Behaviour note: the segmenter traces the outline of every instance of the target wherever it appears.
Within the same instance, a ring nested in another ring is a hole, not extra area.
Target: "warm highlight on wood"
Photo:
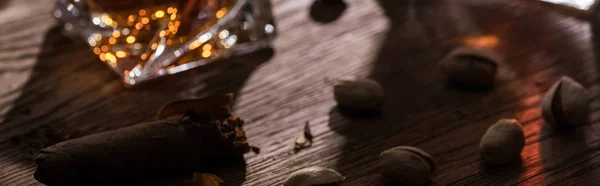
[[[152,81],[127,90],[113,71],[100,61],[82,40],[71,40],[61,35],[53,16],[54,0],[0,0],[0,185],[41,185],[32,176],[36,164],[27,159],[26,151],[9,139],[46,124],[64,133],[84,135],[153,120],[161,106],[176,99],[235,92],[234,114],[246,120],[245,128],[249,143],[261,148],[260,154],[249,153],[245,155],[246,167],[213,171],[229,185],[267,186],[280,185],[288,175],[301,168],[312,166],[333,168],[347,178],[343,185],[388,185],[379,173],[376,160],[382,151],[395,146],[415,146],[427,152],[437,160],[438,166],[431,185],[487,185],[491,184],[538,185],[592,185],[600,183],[600,64],[597,59],[600,54],[600,22],[592,24],[570,15],[568,11],[552,11],[541,4],[502,0],[347,0],[346,8],[337,20],[325,23],[312,20],[312,0],[272,0],[279,35],[273,45],[273,49],[246,55],[205,67]],[[496,85],[490,90],[464,90],[447,87],[436,64],[452,49],[464,45],[491,48],[501,55],[506,64],[499,64]],[[590,123],[570,131],[554,132],[548,129],[540,115],[540,101],[545,91],[563,75],[568,75],[589,89],[592,96]],[[380,82],[386,91],[382,116],[369,119],[344,117],[336,110],[331,87],[324,79],[348,75],[370,77]],[[515,118],[523,125],[526,141],[521,163],[507,166],[487,166],[479,156],[479,141],[489,126],[502,118]],[[312,146],[294,154],[294,140],[301,135],[308,120],[314,137]]]

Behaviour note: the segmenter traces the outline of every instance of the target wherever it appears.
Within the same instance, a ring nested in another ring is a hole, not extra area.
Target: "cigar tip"
[[[35,160],[36,164],[39,164],[43,162],[47,157],[47,155],[45,153],[41,152],[36,154],[35,154],[33,158]]]
[[[36,170],[33,175],[36,180],[42,183],[48,183],[48,178],[46,169],[42,166],[38,165],[37,169]]]

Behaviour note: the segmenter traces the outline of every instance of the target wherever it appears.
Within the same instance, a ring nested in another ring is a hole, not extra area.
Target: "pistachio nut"
[[[563,76],[555,83],[551,87],[544,96],[541,104],[542,116],[547,123],[555,127],[576,126],[585,122],[589,113],[589,107],[588,103],[590,99],[590,96],[587,90],[580,84],[574,80],[566,76]]]
[[[489,87],[493,85],[495,80],[495,75],[497,71],[498,64],[500,59],[490,51],[463,47],[454,50],[444,57],[440,63],[440,66],[449,83],[464,86]]]
[[[308,186],[325,184],[329,184],[338,183],[344,180],[346,178],[336,171],[331,169],[320,167],[311,167],[307,168],[301,169],[291,174],[284,182],[283,186]]]
[[[520,123],[514,119],[501,119],[493,125],[489,127],[485,134],[483,136],[480,142],[480,153],[483,159],[493,164],[503,164],[518,160],[520,158],[520,154],[524,147],[525,143],[525,136]]]
[[[375,110],[381,107],[383,103],[384,91],[381,85],[377,82],[373,80],[369,79],[345,79],[341,80],[337,80],[334,86],[334,97],[338,104],[341,108],[345,108],[353,110]]]
[[[414,185],[422,185],[428,183],[431,179],[435,171],[436,165],[434,159],[427,153],[422,150],[415,147],[405,146],[399,146],[383,151],[379,157],[379,164],[383,176],[388,179],[396,183]]]

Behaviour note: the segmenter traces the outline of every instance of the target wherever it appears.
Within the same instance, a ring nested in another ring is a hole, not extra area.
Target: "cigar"
[[[111,183],[124,180],[137,180],[172,174],[192,173],[196,170],[205,168],[215,161],[221,161],[238,156],[250,150],[243,129],[243,121],[232,115],[213,98],[194,99],[195,103],[206,103],[196,107],[177,102],[170,108],[162,109],[166,112],[159,112],[159,118],[166,117],[158,121],[139,124],[123,128],[82,137],[62,142],[43,149],[34,157],[38,168],[34,174],[35,179],[42,183],[49,185],[85,185],[91,183]],[[226,100],[228,96],[220,96],[219,99]],[[190,108],[180,113],[185,106]]]

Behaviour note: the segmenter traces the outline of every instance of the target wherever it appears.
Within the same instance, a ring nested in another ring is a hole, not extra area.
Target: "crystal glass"
[[[254,51],[261,48],[268,47],[276,33],[269,0],[58,0],[54,16],[62,22],[67,35],[83,38],[99,58],[122,77],[125,85],[133,85],[154,78],[183,71],[209,63],[222,58]]]
[[[556,4],[569,7],[578,9],[584,11],[586,11],[590,9],[595,2],[595,0],[538,0],[542,2],[543,2]]]
[[[598,5],[595,0],[524,0],[525,2],[529,2],[534,3],[548,9],[563,13],[564,15],[571,16],[578,18],[588,19],[596,10]]]

